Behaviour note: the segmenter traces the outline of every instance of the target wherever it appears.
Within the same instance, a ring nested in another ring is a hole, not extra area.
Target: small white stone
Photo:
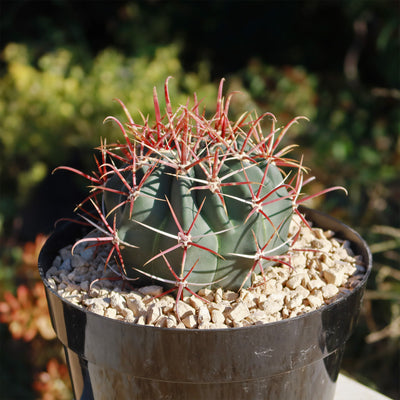
[[[198,291],[198,295],[204,298],[209,301],[214,301],[214,294],[212,290],[207,288],[203,288]]]
[[[307,298],[308,303],[309,303],[312,308],[317,308],[321,306],[324,303],[322,299],[318,296],[313,295],[309,295]]]
[[[167,321],[168,317],[166,316],[161,316],[156,322],[154,325],[157,327],[166,327],[167,323]]]
[[[177,311],[180,319],[181,318],[182,319],[190,315],[194,315],[195,313],[195,309],[188,304],[180,300],[179,300],[177,304]]]
[[[338,287],[333,284],[329,284],[322,288],[322,294],[325,299],[328,299],[336,295],[339,291]]]
[[[342,269],[345,275],[349,276],[353,275],[356,271],[357,269],[354,264],[350,263],[350,262],[343,263],[342,268]]]
[[[93,260],[95,251],[95,248],[93,247],[87,247],[81,250],[80,255],[84,260],[89,261]]]
[[[55,277],[53,276],[58,276],[60,272],[59,272],[58,268],[53,265],[46,273],[46,278],[52,277],[53,278]]]
[[[334,258],[333,260],[332,255],[328,255],[327,253],[324,253],[319,256],[320,266],[321,264],[320,269],[323,270],[327,270],[330,268],[334,267],[335,263]]]
[[[322,279],[318,278],[313,278],[315,279],[311,279],[307,284],[308,289],[312,291],[312,290],[316,289],[320,289],[326,285],[326,284]]]
[[[56,269],[58,269],[62,263],[63,262],[61,256],[59,255],[57,255],[54,260],[52,266],[53,267]]]
[[[224,324],[225,320],[225,316],[224,315],[220,310],[214,309],[211,312],[211,319],[213,323],[218,324]]]
[[[112,292],[110,298],[111,307],[112,307],[119,311],[124,310],[122,309],[126,308],[126,302],[123,296],[118,293],[114,292]]]
[[[134,316],[138,317],[147,313],[147,309],[145,305],[141,299],[131,298],[133,297],[127,297],[126,300],[126,304],[128,308],[132,311]]]
[[[71,259],[71,264],[72,268],[77,269],[75,268],[86,267],[87,265],[87,261],[79,255],[75,254],[74,254]]]
[[[254,294],[252,292],[245,290],[247,291],[242,291],[244,294],[241,299],[241,302],[239,303],[244,303],[247,307],[249,309],[256,307],[257,303],[256,303]]]
[[[197,297],[193,295],[188,299],[190,305],[197,310],[204,305],[204,301]]]
[[[202,305],[198,310],[198,322],[199,324],[204,323],[209,323],[211,320],[211,316],[207,306],[206,305]]]
[[[232,308],[229,302],[223,303],[225,302],[217,303],[211,302],[207,304],[207,306],[210,312],[213,310],[217,310],[223,313],[230,310]]]
[[[228,314],[228,315],[232,320],[237,322],[242,320],[250,315],[250,312],[248,306],[243,302],[238,302],[232,309]]]
[[[310,294],[310,291],[303,286],[300,286],[296,288],[293,293],[295,295],[299,295],[305,298]]]
[[[124,309],[123,315],[126,322],[133,323],[135,322],[135,317],[130,309]]]
[[[228,301],[231,302],[237,300],[237,299],[239,296],[239,294],[235,292],[228,290],[224,292],[222,298],[223,296],[223,299]]]
[[[327,270],[323,271],[323,274],[324,278],[328,284],[333,284],[336,286],[340,286],[344,283],[345,279],[343,271],[330,269],[331,270]]]
[[[324,230],[324,235],[327,239],[331,239],[334,235],[335,234],[334,231],[330,230],[326,230],[325,232]]]
[[[64,260],[60,266],[59,269],[60,270],[68,272],[71,272],[72,268],[71,264],[71,260],[72,259],[68,258]]]
[[[139,292],[134,290],[133,291],[129,291],[128,293],[125,294],[126,301],[128,299],[134,300],[132,299],[142,300],[144,296]]]
[[[295,309],[301,305],[304,299],[304,297],[303,296],[298,294],[290,298],[287,302],[287,306],[290,310],[294,310]]]
[[[52,288],[53,290],[57,290],[57,285],[54,279],[52,278],[47,278],[47,281],[51,289]]]
[[[61,249],[59,253],[63,261],[64,260],[71,258],[72,254],[71,253],[72,246],[66,246],[66,247]]]
[[[164,296],[160,298],[159,297],[158,304],[159,306],[162,310],[164,314],[167,314],[174,310],[175,306],[175,299],[170,296]]]
[[[290,313],[291,313],[290,309],[286,306],[284,306],[281,311],[282,318],[286,319],[290,317]]]
[[[259,308],[262,308],[263,303],[265,302],[267,298],[266,294],[262,293],[255,296],[255,302]]]
[[[65,280],[72,282],[81,282],[82,280],[81,276],[77,275],[74,270],[67,275],[67,279]]]
[[[152,304],[148,309],[147,313],[147,317],[146,322],[148,325],[153,324],[155,324],[157,320],[161,317],[162,313],[160,308],[156,304]]]
[[[83,304],[89,307],[94,305],[100,307],[104,309],[108,307],[110,304],[110,300],[107,298],[88,298],[83,300]]]
[[[148,286],[142,287],[138,289],[141,294],[146,295],[153,297],[159,296],[163,293],[163,289],[161,286],[155,285],[150,285]]]
[[[337,248],[336,249],[340,248],[341,244],[334,238],[333,237],[330,241],[333,247]]]
[[[222,288],[219,288],[215,291],[214,300],[216,303],[220,303],[223,299],[223,292]]]
[[[195,316],[192,314],[189,315],[182,319],[182,321],[186,328],[192,329],[196,328],[197,324],[197,322]]]
[[[276,278],[268,278],[263,284],[263,290],[266,292],[275,292],[278,284],[278,279]],[[280,278],[279,278],[280,280],[282,279]]]
[[[303,281],[305,277],[305,273],[299,273],[290,277],[286,283],[286,286],[290,288],[291,289],[295,289],[302,284]]]
[[[299,251],[296,251],[291,257],[291,265],[292,265],[294,269],[300,268],[304,268],[306,266],[307,260],[306,256]]]
[[[137,318],[136,323],[136,324],[141,325],[146,325],[146,317],[145,315],[141,315]]]
[[[91,294],[95,297],[109,298],[109,292],[107,289],[103,288],[96,287],[92,287],[91,290]]]
[[[223,322],[218,322],[214,324],[209,325],[211,326],[211,329],[227,329],[229,326]]]
[[[255,324],[258,322],[266,323],[268,319],[268,316],[265,311],[257,309],[253,310],[252,309],[250,316],[246,319],[248,320]]]
[[[283,307],[283,303],[277,302],[270,299],[267,299],[263,304],[263,308],[265,313],[271,315],[281,311]]]
[[[198,325],[198,329],[211,329],[213,325],[212,323],[208,322],[199,322]]]
[[[97,303],[94,303],[88,307],[88,310],[97,314],[104,316],[105,309],[102,307]]]
[[[169,328],[173,328],[177,326],[177,321],[174,315],[169,315],[167,318],[166,323],[166,327]]]
[[[268,298],[273,301],[284,304],[284,300],[286,296],[284,292],[274,292],[276,293],[271,293]]]
[[[106,316],[106,317],[115,319],[117,315],[117,310],[114,308],[107,308],[105,311],[104,316]]]

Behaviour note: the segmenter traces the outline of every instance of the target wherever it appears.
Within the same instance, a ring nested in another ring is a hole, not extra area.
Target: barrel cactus
[[[83,220],[98,229],[99,236],[82,239],[78,242],[112,243],[106,265],[112,256],[118,260],[121,277],[141,286],[153,281],[161,282],[171,291],[176,287],[180,296],[184,288],[194,294],[201,287],[218,287],[234,290],[250,286],[252,272],[263,273],[264,269],[278,262],[290,263],[286,255],[292,239],[288,237],[289,224],[304,198],[300,199],[304,170],[302,163],[287,157],[293,146],[278,148],[290,125],[305,117],[297,117],[282,129],[276,128],[276,118],[271,114],[246,114],[233,122],[228,119],[228,112],[232,94],[223,98],[223,79],[219,87],[216,112],[211,118],[207,118],[195,96],[193,105],[182,105],[173,111],[166,79],[165,88],[166,114],[161,113],[156,89],[153,94],[155,110],[155,122],[152,126],[144,116],[141,124],[135,122],[122,102],[118,100],[123,108],[128,122],[124,124],[114,117],[107,117],[106,121],[114,121],[121,130],[124,140],[117,144],[102,143],[100,147],[101,159],[97,162],[98,172],[91,176],[67,167],[62,167],[79,173],[91,181],[92,192],[79,207]],[[271,129],[264,133],[260,123],[268,117]],[[90,202],[93,206],[90,212],[87,206]]]

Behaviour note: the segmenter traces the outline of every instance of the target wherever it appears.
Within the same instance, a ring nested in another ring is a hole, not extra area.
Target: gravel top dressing
[[[302,224],[296,215],[291,224],[291,236],[295,235],[301,225],[299,238],[285,260],[290,266],[284,264],[268,267],[262,275],[258,266],[252,276],[253,286],[237,293],[232,291],[201,289],[197,293],[201,298],[192,295],[176,301],[173,295],[161,295],[166,290],[160,285],[134,287],[135,282],[123,280],[120,275],[118,265],[110,262],[106,269],[104,266],[109,250],[108,246],[89,247],[83,244],[78,245],[71,254],[72,245],[63,248],[48,271],[46,277],[51,287],[61,296],[70,302],[100,315],[136,324],[185,329],[216,329],[257,325],[293,317],[315,310],[333,301],[342,293],[352,289],[359,280],[364,268],[349,247],[349,242],[336,239],[333,232],[315,228],[310,229]]]

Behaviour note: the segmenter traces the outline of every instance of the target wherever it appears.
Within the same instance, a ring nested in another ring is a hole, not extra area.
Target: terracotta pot
[[[45,276],[60,248],[72,243],[84,234],[78,224],[69,224],[59,229],[48,239],[39,257],[39,268],[45,287],[53,325],[59,339],[64,345],[74,392],[75,399],[129,399],[152,400],[163,399],[184,400],[245,399],[298,400],[333,399],[335,388],[345,344],[354,329],[359,313],[367,278],[372,267],[372,257],[367,245],[357,233],[337,220],[313,210],[303,209],[307,216],[316,226],[336,232],[336,236],[350,241],[354,252],[362,256],[365,271],[356,287],[332,303],[312,312],[297,317],[263,325],[240,328],[205,330],[182,330],[130,324],[94,314],[67,302],[51,289]]]

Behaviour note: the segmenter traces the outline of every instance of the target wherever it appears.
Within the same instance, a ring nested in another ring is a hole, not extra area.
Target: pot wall
[[[321,228],[334,230],[338,236],[352,241],[354,253],[361,255],[368,268],[358,286],[337,301],[316,311],[294,318],[263,325],[249,327],[217,330],[184,330],[135,325],[99,316],[66,302],[49,287],[44,277],[59,249],[83,235],[78,225],[70,225],[52,235],[46,243],[39,258],[39,269],[44,280],[52,321],[58,337],[65,347],[76,399],[172,399],[176,400],[185,399],[252,399],[291,400],[332,399],[346,341],[351,334],[358,317],[366,280],[372,264],[370,252],[364,241],[352,230],[334,219],[311,210],[305,210],[308,218]]]

